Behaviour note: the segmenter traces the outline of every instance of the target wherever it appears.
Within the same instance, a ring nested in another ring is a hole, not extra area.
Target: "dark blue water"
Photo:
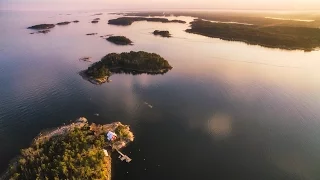
[[[128,27],[111,26],[107,24],[108,19],[116,17],[105,12],[98,24],[91,24],[94,12],[22,12],[0,11],[0,101],[0,171],[4,171],[10,160],[18,154],[20,149],[27,147],[32,140],[41,130],[58,126],[82,116],[87,117],[90,122],[105,123],[119,121],[130,125],[136,137],[134,143],[124,150],[133,160],[129,165],[114,158],[113,179],[232,179],[242,180],[255,179],[320,179],[320,114],[319,110],[320,104],[320,52],[285,51],[208,38],[183,32],[189,25],[138,22]],[[166,58],[174,68],[165,75],[113,75],[111,83],[96,86],[82,79],[78,72],[87,68],[91,64],[77,60],[83,56],[92,56],[95,62],[108,53],[130,51],[140,50],[157,53]],[[79,19],[80,23],[55,28],[48,34],[30,34],[26,27],[41,23],[54,23]],[[113,45],[98,36],[107,34],[125,35],[134,42],[134,46],[123,47]],[[170,30],[174,38],[159,38],[149,33],[156,29]],[[98,33],[97,36],[86,36],[87,33]],[[179,17],[189,22],[193,18]],[[148,107],[145,102],[151,104],[153,108]],[[97,112],[100,116],[94,116]]]

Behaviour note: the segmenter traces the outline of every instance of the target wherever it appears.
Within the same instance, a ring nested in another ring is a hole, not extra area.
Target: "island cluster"
[[[85,118],[82,118],[69,125],[62,126],[54,130],[42,133],[36,138],[29,148],[23,149],[20,156],[12,163],[5,175],[8,179],[107,179],[111,179],[111,157],[107,155],[115,150],[118,151],[129,143],[133,141],[134,137],[129,127],[118,122],[110,124],[104,125],[89,124]],[[306,25],[301,26],[301,23],[295,23],[281,22],[279,26],[274,20],[267,19],[261,22],[256,18],[227,15],[222,16],[218,14],[208,16],[207,14],[192,12],[162,13],[164,12],[144,12],[142,13],[116,13],[116,15],[124,15],[124,17],[109,20],[107,24],[122,26],[129,26],[136,22],[142,21],[166,23],[177,23],[184,24],[187,22],[180,20],[170,20],[166,18],[150,17],[148,16],[172,16],[188,15],[199,18],[190,22],[190,28],[185,30],[186,32],[231,41],[240,41],[250,44],[259,45],[272,48],[278,48],[292,50],[301,50],[310,51],[320,47],[320,28],[314,24]],[[105,56],[99,61],[92,64],[85,70],[79,73],[85,80],[98,85],[109,81],[109,77],[113,74],[124,73],[136,75],[137,74],[164,74],[173,68],[166,59],[155,53],[151,53],[142,51],[129,51],[131,52],[114,53],[110,53]],[[56,26],[65,26],[72,22],[66,21],[55,24],[41,24],[28,27],[28,29],[38,30],[30,34],[38,33],[45,34]],[[128,38],[124,36],[105,35],[100,37],[116,45],[133,45],[133,42]],[[152,32],[155,36],[167,37],[171,37],[170,31],[165,30],[156,30]],[[91,62],[91,57],[86,56],[79,59],[80,61]],[[90,22],[95,24],[99,22],[101,18],[95,18]],[[89,33],[85,35],[91,36],[97,35],[97,33]],[[232,19],[238,20],[241,23],[234,23]],[[97,13],[92,16],[97,16],[102,15],[102,13]],[[73,23],[80,23],[76,19]]]

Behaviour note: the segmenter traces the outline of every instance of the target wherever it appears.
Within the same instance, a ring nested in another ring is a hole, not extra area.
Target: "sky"
[[[146,10],[155,9],[162,9],[171,8],[175,9],[182,8],[194,8],[217,9],[242,9],[263,10],[261,9],[270,10],[311,10],[320,9],[320,0],[0,0],[0,9],[5,10],[77,10],[100,9],[142,9]]]

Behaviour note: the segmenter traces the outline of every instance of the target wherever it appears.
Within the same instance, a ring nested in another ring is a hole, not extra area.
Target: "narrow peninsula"
[[[124,36],[111,36],[106,39],[106,40],[113,43],[117,45],[133,45],[133,42],[128,38]]]
[[[169,20],[165,18],[156,18],[138,17],[119,17],[121,18],[113,19],[109,20],[108,23],[113,25],[128,26],[137,21],[144,21],[153,22],[170,23],[180,23],[184,24],[187,22],[180,20]]]
[[[164,74],[171,70],[172,66],[164,58],[159,55],[154,53],[150,53],[142,51],[136,52],[133,51],[129,52],[124,52],[120,54],[115,53],[111,53],[103,57],[100,61],[95,63],[90,66],[87,70],[80,72],[80,75],[85,79],[89,81],[94,84],[102,84],[107,82],[112,73],[126,73],[135,75],[136,74]]]
[[[20,154],[1,178],[6,179],[12,179],[16,180],[23,179],[101,179],[110,180],[112,171],[111,164],[111,153],[119,152],[121,148],[125,147],[126,145],[134,140],[134,136],[129,127],[118,122],[104,125],[88,124],[87,119],[85,118],[80,118],[71,124],[62,126],[53,130],[41,133],[32,143],[28,148],[21,150],[21,154]],[[131,161],[131,159],[125,155],[121,156],[121,160]]]

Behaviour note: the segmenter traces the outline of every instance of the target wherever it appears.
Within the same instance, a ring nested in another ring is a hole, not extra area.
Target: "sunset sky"
[[[128,0],[0,0],[0,9],[32,10],[70,10],[93,9],[144,9],[177,8],[200,8],[225,9],[274,9],[297,10],[320,9],[320,0],[195,0]]]

